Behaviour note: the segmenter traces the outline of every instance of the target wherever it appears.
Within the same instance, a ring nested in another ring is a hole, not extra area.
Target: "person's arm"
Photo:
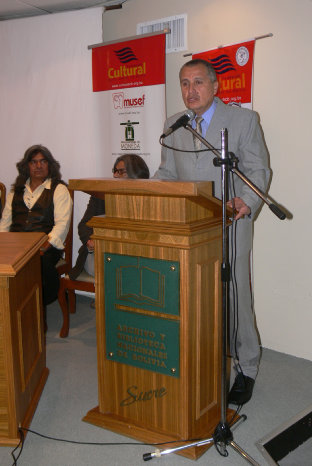
[[[88,203],[87,208],[81,220],[78,225],[78,234],[82,244],[86,245],[90,237],[93,232],[92,228],[86,225],[89,220],[94,216],[104,214],[105,212],[104,201],[97,198],[93,196],[91,196]]]
[[[1,232],[5,232],[10,231],[10,227],[12,222],[12,202],[14,194],[11,190],[8,195],[6,200],[5,207],[2,213],[2,217],[0,221],[0,230]]]
[[[237,155],[239,160],[238,168],[252,183],[264,193],[267,189],[271,172],[268,165],[268,153],[265,144],[262,131],[258,119],[258,115],[254,112],[249,112],[250,116],[243,126]],[[238,219],[250,214],[251,219],[256,213],[260,206],[262,201],[246,184],[240,181],[241,185],[240,195],[229,201],[228,206],[232,202],[237,213],[234,219]],[[236,175],[232,175],[236,178]]]
[[[72,200],[69,192],[66,186],[60,183],[56,188],[54,192],[53,200],[54,204],[54,227],[48,235],[48,242],[53,246],[58,249],[64,249],[64,243],[70,226],[72,210]]]

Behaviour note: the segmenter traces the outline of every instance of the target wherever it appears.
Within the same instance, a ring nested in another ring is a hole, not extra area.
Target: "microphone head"
[[[182,116],[179,117],[177,121],[170,126],[161,136],[160,139],[161,139],[168,136],[174,131],[182,127],[182,126],[186,126],[189,121],[194,119],[195,117],[195,113],[192,109],[187,109]]]
[[[189,119],[192,120],[194,119],[196,114],[195,113],[192,109],[187,109],[185,113],[186,117],[187,115]]]

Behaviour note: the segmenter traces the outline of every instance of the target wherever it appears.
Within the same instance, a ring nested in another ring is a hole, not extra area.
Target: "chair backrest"
[[[64,251],[63,256],[60,260],[56,266],[59,275],[68,274],[72,267],[72,256],[73,234],[73,227],[74,205],[74,192],[73,190],[69,190],[73,203],[72,215],[71,220],[70,226],[65,242],[64,246]]]
[[[4,208],[5,204],[6,196],[6,186],[2,183],[0,181],[0,217],[1,219],[2,212]]]

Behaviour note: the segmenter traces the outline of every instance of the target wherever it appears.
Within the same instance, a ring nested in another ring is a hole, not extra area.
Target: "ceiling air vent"
[[[183,51],[187,49],[187,17],[186,13],[181,15],[178,15],[141,23],[137,23],[137,35],[152,33],[164,30],[168,30],[170,32],[166,36],[166,53],[169,53]]]

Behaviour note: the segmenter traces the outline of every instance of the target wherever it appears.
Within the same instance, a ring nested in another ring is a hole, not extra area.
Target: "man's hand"
[[[53,246],[47,241],[41,246],[40,251],[40,255],[44,255],[45,252]]]
[[[227,202],[227,207],[228,207],[238,213],[234,217],[235,220],[242,218],[246,215],[248,216],[251,212],[251,210],[240,197],[236,197]]]

